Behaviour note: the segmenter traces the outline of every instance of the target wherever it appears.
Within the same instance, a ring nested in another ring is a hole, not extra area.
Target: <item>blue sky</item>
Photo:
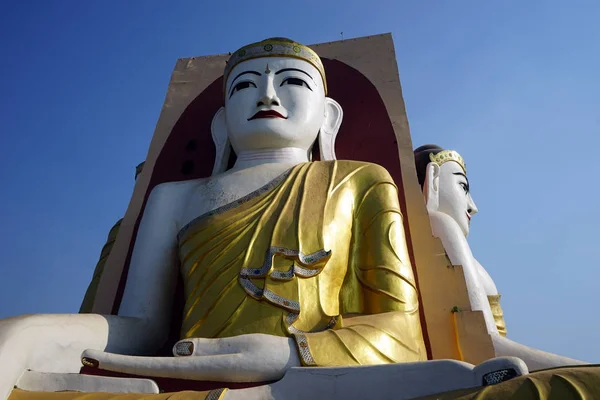
[[[0,14],[0,184],[0,271],[0,318],[23,313],[60,313],[77,311],[110,226],[123,215],[133,188],[135,167],[145,157],[176,58],[226,53],[250,42],[273,36],[287,36],[304,43],[317,43],[355,37],[392,32],[414,145],[433,143],[458,150],[467,161],[473,196],[481,212],[473,219],[470,241],[474,254],[493,277],[501,293],[510,338],[541,349],[600,363],[598,296],[600,278],[598,161],[600,148],[600,28],[600,1],[465,1],[288,1],[283,3],[199,1],[55,2],[38,0],[5,3]]]

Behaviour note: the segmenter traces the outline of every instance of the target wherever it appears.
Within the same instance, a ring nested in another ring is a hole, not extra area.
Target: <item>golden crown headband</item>
[[[441,166],[443,164],[450,161],[454,161],[458,163],[466,175],[466,165],[462,157],[459,153],[453,150],[444,150],[434,155],[433,153],[428,154],[431,161],[436,163]]]
[[[271,38],[245,46],[233,53],[227,62],[224,72],[223,92],[226,93],[226,88],[227,80],[234,67],[242,62],[252,59],[268,57],[285,57],[301,59],[308,62],[318,70],[322,78],[325,94],[327,94],[327,86],[324,68],[320,57],[311,49],[299,43],[283,38]]]

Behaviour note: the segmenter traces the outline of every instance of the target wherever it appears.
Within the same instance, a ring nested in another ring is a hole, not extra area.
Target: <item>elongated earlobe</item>
[[[229,159],[231,148],[228,137],[228,134],[225,121],[225,110],[222,106],[214,116],[211,125],[211,133],[216,150],[214,167],[213,168],[212,175],[216,175],[226,171]]]
[[[426,170],[426,174],[425,181],[423,186],[426,205],[428,212],[437,211],[439,210],[439,181],[440,167],[436,162],[432,162],[427,165]]]
[[[326,97],[325,102],[325,117],[319,133],[319,142],[320,156],[322,161],[332,160],[336,160],[335,149],[335,140],[343,119],[343,111],[341,106],[333,99]]]

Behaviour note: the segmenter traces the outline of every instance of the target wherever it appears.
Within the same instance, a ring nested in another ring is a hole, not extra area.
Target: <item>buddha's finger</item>
[[[279,375],[275,378],[280,378],[283,374],[269,368],[266,372],[260,364],[241,354],[233,354],[190,357],[152,357],[130,356],[110,353],[94,350],[85,350],[82,355],[82,363],[87,366],[115,372],[152,377],[157,377],[228,382],[258,382],[274,378],[274,372]]]
[[[218,355],[239,353],[240,351],[239,347],[235,341],[227,340],[231,338],[214,339],[200,338],[189,338],[178,341],[173,347],[173,355],[177,357],[194,356],[201,356]]]

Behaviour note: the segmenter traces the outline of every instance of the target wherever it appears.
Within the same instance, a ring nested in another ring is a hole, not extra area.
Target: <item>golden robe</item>
[[[495,324],[500,335],[505,336],[506,338],[507,333],[506,324],[504,318],[503,311],[501,307],[500,302],[501,295],[499,294],[497,295],[488,295],[488,301],[494,318]]]
[[[256,333],[295,337],[303,364],[313,366],[363,365],[427,360],[419,318],[417,291],[405,241],[397,189],[387,171],[378,165],[351,161],[301,163],[267,185],[237,201],[195,219],[180,231],[178,238],[185,299],[181,336],[214,338]]]

